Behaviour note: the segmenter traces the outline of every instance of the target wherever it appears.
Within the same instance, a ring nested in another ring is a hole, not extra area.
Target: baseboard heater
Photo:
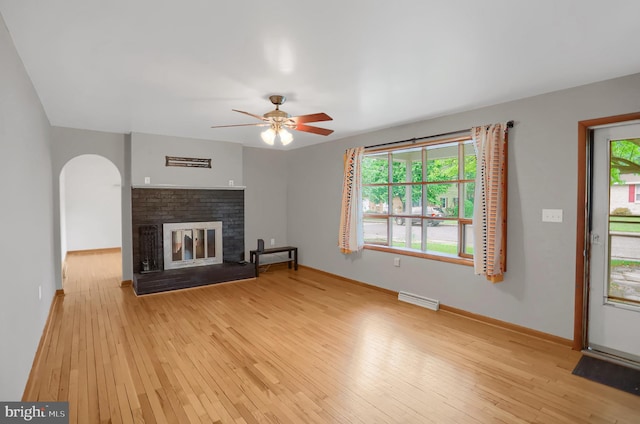
[[[426,308],[431,310],[438,311],[439,309],[439,301],[414,294],[401,291],[398,295],[398,300],[402,301]]]

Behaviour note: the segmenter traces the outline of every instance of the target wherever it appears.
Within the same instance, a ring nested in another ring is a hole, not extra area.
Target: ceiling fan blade
[[[237,112],[238,112],[255,118],[260,120],[263,121],[266,119],[262,116],[254,114],[244,111],[233,109],[231,110]]]
[[[298,124],[294,126],[293,125],[292,129],[299,131],[312,133],[320,135],[327,136],[334,132],[333,130],[312,126],[302,124]]]
[[[297,124],[311,122],[329,121],[333,119],[325,113],[314,113],[316,114],[311,114],[292,117],[290,119],[294,121]]]
[[[233,127],[252,126],[267,126],[271,124],[265,123],[256,123],[254,124],[241,124],[227,125],[213,126],[210,128],[220,128]]]

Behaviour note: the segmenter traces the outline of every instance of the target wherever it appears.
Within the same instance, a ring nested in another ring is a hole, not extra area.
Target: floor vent
[[[414,294],[409,293],[400,291],[398,295],[399,300],[429,309],[436,311],[439,310],[439,301],[437,300],[431,299]]]

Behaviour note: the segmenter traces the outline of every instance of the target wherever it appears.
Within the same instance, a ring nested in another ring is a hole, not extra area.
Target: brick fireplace
[[[133,188],[132,193],[132,215],[133,269],[134,273],[140,273],[143,269],[143,263],[147,258],[143,257],[143,250],[152,250],[156,268],[160,270],[164,269],[163,240],[163,224],[186,222],[200,222],[221,221],[222,227],[223,262],[237,262],[244,259],[244,190],[189,189],[161,188]],[[141,228],[143,237],[149,236],[153,243],[146,243],[145,239],[141,239]]]

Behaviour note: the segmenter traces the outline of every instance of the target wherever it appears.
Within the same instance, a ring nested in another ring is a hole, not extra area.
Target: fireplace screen
[[[211,264],[222,263],[222,222],[196,222],[194,223],[172,223],[163,225],[164,239],[164,245],[165,269],[170,269]]]

